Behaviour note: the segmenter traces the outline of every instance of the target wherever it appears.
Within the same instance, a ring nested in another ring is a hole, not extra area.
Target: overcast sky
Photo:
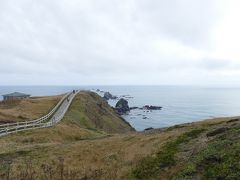
[[[122,84],[131,85],[159,85],[163,84],[174,85],[211,85],[240,86],[240,0],[234,0],[38,0],[0,0],[0,85],[113,85]]]

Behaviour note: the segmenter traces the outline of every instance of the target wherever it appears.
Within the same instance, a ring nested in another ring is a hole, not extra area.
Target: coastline
[[[184,127],[188,127],[194,125],[202,124],[207,123],[205,124],[218,123],[225,122],[233,120],[240,120],[240,114],[239,116],[235,115],[237,116],[226,116],[214,117],[202,119],[197,119],[199,120],[183,123],[181,123],[164,127],[160,127],[154,128],[150,127],[150,130],[145,131],[147,130],[135,131],[138,132],[147,132],[156,131],[160,131],[168,129],[172,127],[179,127],[177,128]],[[33,100],[37,102],[43,103],[43,101],[47,100],[47,103],[46,103],[49,107],[46,108],[48,108],[52,106],[58,101],[56,100],[50,103],[50,104],[50,106],[48,101],[54,99],[62,97],[63,93],[60,94],[51,95],[47,95],[43,96],[44,95],[37,96],[33,96],[28,99],[22,101],[24,102],[29,100],[31,101]],[[134,129],[136,128],[130,124],[130,122],[123,117],[127,115],[119,115],[122,120],[129,125]],[[99,95],[99,93],[96,93],[95,90],[84,90],[81,92],[93,92],[97,94],[103,99],[103,96]],[[113,109],[115,108],[109,104]],[[52,105],[51,104],[51,103],[54,104]],[[129,94],[128,96],[130,96]],[[133,98],[132,96],[131,98]],[[42,100],[40,101],[38,100]],[[47,111],[46,109],[45,111]]]
[[[181,128],[185,128],[199,126],[205,125],[209,126],[219,124],[226,122],[235,122],[240,121],[240,116],[230,116],[228,117],[218,117],[206,119],[201,119],[198,121],[190,122],[186,123],[178,124],[172,126],[159,128],[155,128],[148,130],[139,131],[137,132],[150,133],[155,133],[162,132],[168,130],[174,129],[175,128],[179,129]]]

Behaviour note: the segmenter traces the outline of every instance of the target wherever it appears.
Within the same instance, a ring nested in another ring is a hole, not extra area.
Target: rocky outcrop
[[[73,115],[71,119],[75,122],[74,123],[79,125],[79,127],[89,129],[94,129],[106,132],[107,133],[123,133],[131,131],[135,131],[134,130],[129,123],[120,116],[119,115],[103,98],[96,93],[87,91],[81,91],[76,96],[73,101],[71,106],[68,111],[69,111],[69,115]],[[84,116],[84,122],[82,119]],[[68,117],[68,114],[65,116]],[[78,115],[81,114],[80,116]]]
[[[124,98],[129,99],[134,98],[132,96],[128,95],[122,95],[121,98]]]
[[[125,114],[130,111],[129,104],[128,106],[128,101],[122,98],[117,102],[117,103],[115,107],[116,111],[120,114],[122,115]]]
[[[103,99],[104,98],[106,100],[113,99],[117,99],[117,96],[113,96],[110,92],[105,92],[104,95]]]
[[[153,130],[155,128],[150,127],[143,130],[146,131]]]
[[[161,110],[163,108],[160,106],[154,106],[150,105],[149,107],[149,105],[145,105],[143,108],[143,109],[150,110]]]
[[[139,109],[139,107],[130,107],[130,111],[131,110]]]
[[[105,93],[105,92],[99,89],[97,89],[94,91],[101,93]]]
[[[150,105],[146,105],[142,107],[130,107],[130,110],[140,109],[141,110],[149,110],[147,112],[151,110],[160,110],[163,108],[160,106],[154,106]]]

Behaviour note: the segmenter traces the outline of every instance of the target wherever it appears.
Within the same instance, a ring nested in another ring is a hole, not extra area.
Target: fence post
[[[17,125],[15,131],[18,132],[19,121],[18,123],[17,121]]]
[[[52,125],[50,126],[53,126],[55,122],[55,115],[52,120]]]

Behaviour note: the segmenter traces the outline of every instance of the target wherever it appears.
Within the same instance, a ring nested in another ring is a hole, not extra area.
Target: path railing
[[[71,92],[66,94],[50,112],[46,115],[42,117],[35,120],[29,121],[20,122],[14,123],[9,123],[0,125],[0,136],[1,136],[22,131],[24,131],[34,129],[50,127],[54,125],[60,121],[64,116],[68,109],[74,97],[76,96],[77,92],[76,90],[75,93]]]

